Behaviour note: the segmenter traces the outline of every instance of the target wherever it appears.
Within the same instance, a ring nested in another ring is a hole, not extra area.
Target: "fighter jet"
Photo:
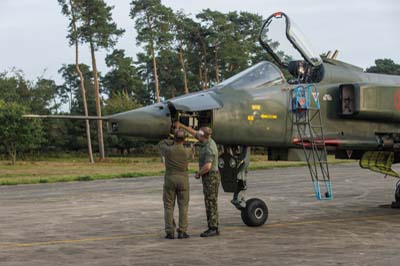
[[[268,160],[281,161],[307,161],[313,188],[317,199],[333,199],[333,194],[327,158],[328,153],[334,154],[336,158],[359,160],[361,167],[387,175],[399,178],[399,174],[391,169],[392,164],[400,162],[400,130],[397,123],[400,123],[400,76],[364,73],[362,68],[336,60],[337,54],[321,56],[314,52],[291,19],[284,12],[275,12],[265,21],[260,32],[259,42],[272,57],[275,62],[263,61],[226,80],[210,89],[193,93],[134,110],[101,118],[108,121],[109,131],[114,134],[157,139],[167,138],[173,131],[173,125],[177,121],[195,129],[205,126],[213,128],[213,137],[221,148],[219,163],[222,186],[225,192],[233,193],[232,203],[240,211],[243,222],[249,226],[262,226],[268,219],[268,208],[264,201],[255,198],[247,199],[247,169],[250,159],[250,147],[265,147],[268,151]],[[400,207],[400,183],[398,182],[392,207]],[[290,76],[286,78],[280,69],[286,69]],[[99,119],[96,117],[79,117],[83,119]]]

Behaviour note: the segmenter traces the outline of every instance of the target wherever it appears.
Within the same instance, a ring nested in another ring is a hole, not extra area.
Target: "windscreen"
[[[285,82],[282,74],[278,67],[271,63],[266,61],[263,61],[244,71],[239,73],[228,79],[219,84],[216,88],[228,87],[234,89],[255,89],[259,87],[263,87],[276,85]]]

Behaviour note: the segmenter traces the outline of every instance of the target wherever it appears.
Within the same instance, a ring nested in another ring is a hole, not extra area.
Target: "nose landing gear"
[[[231,202],[237,209],[241,211],[241,218],[244,223],[249,226],[260,226],[266,223],[268,216],[268,209],[266,203],[260,199],[254,198],[247,200],[246,199],[245,193],[247,189],[247,170],[250,160],[250,148],[245,146],[237,146],[231,147],[223,146],[223,152],[219,158],[219,168],[221,175],[221,182],[225,192],[233,192],[233,198]]]

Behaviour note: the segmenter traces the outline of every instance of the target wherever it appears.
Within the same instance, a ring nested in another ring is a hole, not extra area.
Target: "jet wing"
[[[217,96],[215,92],[209,91],[207,92],[197,93],[172,99],[168,101],[168,104],[174,106],[176,110],[187,112],[191,112],[207,110],[219,109],[224,106],[217,100]]]

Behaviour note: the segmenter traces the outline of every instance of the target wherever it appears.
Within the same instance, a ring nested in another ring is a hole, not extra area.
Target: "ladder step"
[[[325,142],[323,141],[310,141],[307,143],[316,145],[321,146],[325,146]]]
[[[322,160],[320,161],[319,162],[317,157],[315,160],[316,163],[328,163],[328,161],[324,159],[320,159]],[[313,163],[313,162],[312,161],[312,163]]]
[[[312,128],[321,128],[322,130],[323,126],[321,125],[315,125],[315,126],[308,122],[295,122],[292,124],[299,125],[308,125]]]

